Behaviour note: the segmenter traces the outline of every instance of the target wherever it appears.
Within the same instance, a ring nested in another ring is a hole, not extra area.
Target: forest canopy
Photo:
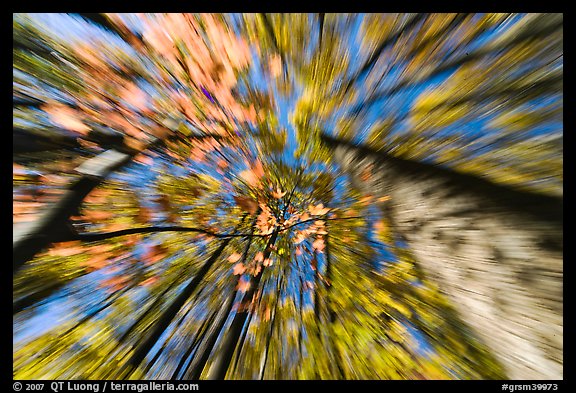
[[[477,177],[506,188],[561,199],[563,190],[563,18],[561,14],[253,14],[13,14],[13,344],[13,379],[506,379],[503,366],[462,320],[435,280],[427,278],[390,216],[389,197],[367,192],[340,164],[323,138],[329,137],[367,147],[387,155]],[[359,177],[362,184],[380,176],[376,168],[367,164]]]

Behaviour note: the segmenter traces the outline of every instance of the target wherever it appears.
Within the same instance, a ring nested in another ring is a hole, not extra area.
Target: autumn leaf
[[[257,262],[262,262],[264,260],[264,256],[263,252],[259,251],[260,252],[257,252],[254,258],[254,261]]]
[[[358,215],[358,211],[354,209],[349,209],[344,212],[344,217],[354,217]]]
[[[134,161],[147,166],[151,166],[154,163],[153,158],[145,154],[141,154],[143,153],[139,154],[134,157]]]
[[[111,194],[112,193],[108,190],[100,188],[96,188],[98,189],[95,189],[91,192],[85,197],[84,202],[94,204],[101,204],[105,203],[107,199]]]
[[[77,241],[68,242],[56,243],[55,247],[48,250],[48,255],[53,256],[65,257],[79,254],[85,251],[83,247],[81,246],[81,242]]]
[[[108,253],[114,249],[114,247],[110,244],[101,244],[99,245],[94,245],[88,248],[87,249],[86,251],[90,253],[95,255],[97,254],[101,254]]]
[[[143,255],[142,260],[145,264],[150,265],[154,264],[160,261],[166,257],[167,253],[163,246],[159,245],[154,245],[149,247]]]
[[[103,149],[97,143],[91,142],[81,138],[77,138],[77,141],[79,145],[87,149],[92,150],[102,151]]]
[[[84,211],[82,215],[83,219],[87,220],[88,221],[95,221],[95,222],[109,219],[110,218],[114,217],[114,213],[113,212],[105,211],[99,211],[91,210],[89,211]]]
[[[308,210],[309,211],[311,215],[317,215],[315,216],[322,215],[323,215],[329,212],[330,210],[329,208],[325,208],[322,203],[319,204],[315,206],[311,205],[309,205]]]
[[[120,290],[125,287],[126,283],[131,279],[127,276],[119,276],[117,277],[113,277],[103,280],[99,285],[99,287],[107,289],[108,292],[114,292]]]
[[[374,197],[371,195],[367,195],[363,197],[359,199],[359,201],[361,205],[366,206],[371,203]]]
[[[78,111],[65,105],[57,103],[50,103],[41,107],[49,116],[53,122],[69,130],[74,131],[85,136],[90,130],[90,128],[80,120],[80,115]]]
[[[132,247],[136,245],[141,239],[142,235],[138,234],[132,234],[134,235],[129,235],[125,237],[123,244],[127,247]]]
[[[242,196],[235,196],[233,197],[237,205],[243,210],[251,214],[255,214],[258,209],[258,205],[257,202],[250,198]]]
[[[263,262],[263,266],[268,267],[273,265],[273,261],[269,258],[265,258]]]
[[[250,287],[250,282],[249,280],[242,277],[238,282],[236,289],[237,290],[242,293],[243,293],[247,292]]]
[[[110,232],[124,230],[129,228],[129,226],[128,224],[119,222],[120,223],[114,223],[106,224],[105,226],[105,230],[110,231]]]
[[[87,261],[83,262],[83,265],[87,267],[89,271],[93,271],[101,269],[107,266],[109,262],[109,258],[108,254],[93,254]]]
[[[269,62],[269,71],[272,77],[276,78],[277,77],[281,74],[282,70],[282,62],[281,57],[277,54],[275,54],[270,57]]]
[[[325,243],[323,239],[319,237],[312,243],[312,245],[314,250],[318,251],[318,252],[322,253],[325,247]]]
[[[151,277],[143,281],[138,285],[142,286],[147,287],[152,285],[158,281],[158,277],[154,276]]]
[[[216,162],[217,167],[222,170],[224,170],[228,168],[229,167],[229,163],[225,160],[221,158],[219,158]]]
[[[145,224],[149,223],[152,217],[152,213],[151,210],[141,205],[138,209],[138,213],[136,217],[136,222],[140,223],[141,224]]]
[[[269,321],[271,318],[271,309],[267,304],[266,307],[264,311],[264,315],[263,317],[265,321]]]
[[[191,149],[189,157],[192,160],[196,162],[201,163],[206,161],[206,154],[203,150],[198,147],[195,147]]]
[[[253,170],[249,169],[241,172],[240,172],[239,176],[249,185],[253,187],[255,187],[259,182],[260,181],[256,174],[255,174]]]
[[[384,230],[385,226],[382,220],[377,220],[373,225],[374,229],[376,232],[380,232],[380,231]]]
[[[134,107],[139,110],[143,110],[147,109],[149,96],[144,90],[139,87],[134,83],[130,83],[126,88],[125,86],[120,94],[120,98],[130,105]]]
[[[142,150],[146,147],[146,143],[139,139],[133,137],[127,136],[124,141],[125,145],[130,148],[137,151],[141,151]],[[171,152],[167,153],[170,154],[170,153]]]
[[[362,180],[362,181],[366,182],[370,180],[372,177],[372,165],[370,164],[361,172],[360,177]]]
[[[246,268],[243,263],[238,263],[233,266],[233,274],[235,275],[239,275],[243,274],[246,270]]]
[[[170,201],[168,195],[164,194],[162,194],[157,196],[154,200],[154,202],[158,203],[164,212],[168,212],[172,209]]]
[[[278,187],[275,192],[274,190],[272,193],[272,196],[277,199],[281,199],[286,193],[286,191],[282,192]]]
[[[231,263],[234,263],[241,259],[241,254],[234,252],[229,256],[227,260]]]
[[[306,235],[300,231],[296,231],[296,235],[293,241],[294,244],[299,244],[303,242],[306,238]]]

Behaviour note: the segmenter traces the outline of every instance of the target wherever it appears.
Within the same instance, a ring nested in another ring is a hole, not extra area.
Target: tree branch
[[[73,241],[81,241],[88,242],[105,240],[125,235],[149,233],[168,232],[193,232],[202,233],[216,238],[227,239],[227,238],[240,237],[248,238],[255,237],[268,237],[272,234],[257,234],[251,233],[249,234],[243,233],[221,234],[212,232],[204,229],[179,226],[148,226],[150,227],[131,228],[109,232],[103,232],[71,234],[56,241],[54,243]],[[317,217],[299,222],[278,230],[279,233],[286,231],[291,228],[298,225],[318,220],[332,221],[364,218],[357,216],[352,217],[326,218]]]
[[[192,279],[165,310],[157,320],[150,333],[140,345],[138,345],[132,354],[130,360],[126,363],[124,368],[121,372],[120,376],[125,378],[129,376],[137,369],[164,332],[165,332],[174,318],[190,297],[204,278],[212,266],[220,256],[231,240],[227,239],[220,244],[219,248],[214,251],[210,257],[198,271]],[[248,214],[244,214],[236,229],[242,225],[247,215]]]

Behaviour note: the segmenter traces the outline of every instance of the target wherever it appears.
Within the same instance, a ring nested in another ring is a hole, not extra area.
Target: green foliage
[[[14,224],[34,222],[40,212],[48,210],[78,177],[77,166],[108,149],[131,152],[134,160],[88,194],[68,221],[78,237],[53,244],[14,274],[14,379],[172,379],[196,374],[205,379],[230,347],[233,355],[225,371],[229,379],[505,379],[502,368],[462,322],[435,285],[422,275],[410,251],[397,246],[398,235],[381,207],[387,200],[363,194],[339,171],[332,152],[320,139],[323,132],[413,160],[427,159],[503,183],[554,194],[562,182],[562,137],[556,133],[534,135],[534,129],[561,121],[561,75],[562,34],[557,18],[546,15],[520,15],[518,25],[507,26],[508,14],[372,14],[364,15],[330,14],[154,15],[108,14],[104,17],[122,33],[121,44],[102,31],[91,40],[61,38],[39,19],[23,14],[14,14],[14,97],[39,99],[40,107],[15,106],[13,126],[50,139],[62,149],[14,154]],[[131,363],[134,355],[164,318],[169,323],[142,361]],[[180,308],[171,310],[184,288],[200,275],[202,279]],[[122,143],[98,140],[91,133],[103,128],[121,135]],[[55,321],[29,334],[35,315],[53,315]],[[466,128],[474,121],[482,121],[480,142],[467,136]],[[231,341],[233,320],[244,313],[248,316],[236,339]],[[486,32],[496,36],[485,46],[474,47]],[[251,72],[262,73],[266,87],[251,79]],[[63,146],[63,134],[78,142],[78,147]],[[108,238],[93,243],[88,235],[109,234]],[[281,116],[281,102],[289,102],[289,116]],[[87,21],[73,20],[75,26],[95,27]],[[550,104],[535,106],[534,100],[550,99]],[[429,82],[446,71],[442,83]],[[364,181],[375,175],[367,168]],[[486,154],[471,154],[488,146]],[[147,149],[154,137],[159,145]]]

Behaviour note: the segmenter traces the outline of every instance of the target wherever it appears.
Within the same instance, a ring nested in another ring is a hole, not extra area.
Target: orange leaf
[[[385,227],[385,226],[382,220],[378,220],[373,224],[374,230],[378,232],[384,229]]]
[[[313,248],[317,251],[321,253],[322,253],[325,247],[325,244],[323,239],[321,238],[317,238],[312,244]]]
[[[370,165],[364,169],[361,173],[360,175],[361,179],[365,182],[371,179],[372,175],[372,165]]]
[[[293,241],[294,244],[299,244],[303,242],[306,238],[306,235],[301,232],[297,231],[296,235]]]
[[[259,180],[255,173],[250,169],[241,172],[239,176],[249,185],[253,187],[257,185],[259,181]]]
[[[234,263],[241,259],[241,254],[234,252],[228,257],[228,261],[231,263]]]
[[[112,232],[121,230],[128,229],[128,225],[124,223],[110,223],[112,224],[108,224],[105,226],[105,230]]]
[[[82,253],[84,252],[84,249],[79,241],[74,241],[70,242],[57,243],[55,247],[48,250],[48,255],[52,256],[56,256],[65,257]]]
[[[42,108],[49,116],[53,122],[69,130],[75,131],[84,135],[90,131],[90,128],[80,120],[80,112],[63,104],[55,103],[42,105]]]
[[[264,319],[265,321],[269,321],[271,318],[271,311],[270,307],[266,306],[266,308],[264,312]]]
[[[121,276],[117,277],[112,277],[102,281],[99,287],[110,288],[114,290],[118,290],[124,287],[129,278],[125,276]]]
[[[86,212],[83,212],[83,217],[85,220],[92,221],[106,220],[114,216],[114,213],[110,212],[102,211],[90,211]]]
[[[154,276],[143,281],[138,285],[140,285],[145,287],[153,285],[154,283],[158,281],[158,278]]]
[[[113,247],[112,245],[108,244],[103,244],[99,245],[94,245],[86,250],[92,254],[103,254],[112,251]]]
[[[236,201],[237,205],[245,211],[251,214],[255,214],[258,208],[258,203],[250,198],[241,196],[233,196],[234,200]]]
[[[85,140],[81,138],[77,138],[77,142],[83,147],[87,149],[100,150],[102,150],[102,148],[96,143]]]
[[[152,165],[154,161],[153,161],[152,157],[149,156],[144,154],[138,154],[138,155],[134,157],[134,161],[145,165],[148,166]]]
[[[92,256],[89,260],[82,264],[88,267],[90,271],[98,270],[104,268],[108,263],[108,258],[107,254],[97,254]]]
[[[218,168],[222,169],[223,170],[227,168],[228,168],[229,165],[227,161],[223,159],[219,158],[216,163]]]
[[[198,147],[195,147],[191,150],[189,158],[196,162],[200,163],[205,161],[206,159],[206,153]]]
[[[164,194],[160,195],[154,199],[154,202],[158,203],[161,207],[163,211],[167,212],[171,211],[171,204],[168,195]]]
[[[142,259],[146,264],[150,265],[156,263],[166,257],[167,253],[166,249],[161,245],[153,245],[148,248],[145,253]]]
[[[345,217],[353,217],[358,215],[358,211],[354,210],[356,209],[351,209],[344,212],[344,214]]]
[[[146,147],[146,143],[136,138],[129,136],[125,138],[124,142],[126,146],[138,151],[142,150]],[[170,151],[169,154],[171,153]],[[178,158],[180,157],[175,157]]]
[[[262,262],[264,260],[264,256],[262,252],[257,252],[254,259],[255,262]]]
[[[253,171],[255,175],[259,178],[263,177],[264,175],[264,170],[262,164],[260,160],[257,160],[253,168]]]
[[[271,76],[275,78],[279,76],[281,74],[282,70],[282,61],[280,56],[276,54],[272,56],[271,56],[269,60],[269,69]]]
[[[300,215],[300,219],[301,221],[305,221],[310,219],[310,217],[308,213],[305,212]]]
[[[148,223],[152,217],[152,213],[150,209],[146,208],[147,207],[140,206],[136,217],[136,221],[139,223],[144,224]]]
[[[101,204],[105,202],[107,198],[110,194],[110,191],[105,189],[96,189],[94,190],[88,194],[84,200],[84,202],[94,204]]]
[[[277,199],[279,199],[283,197],[286,193],[286,191],[282,192],[278,187],[276,190],[277,191],[272,192],[273,197]]]
[[[141,235],[139,234],[134,234],[126,236],[124,242],[123,241],[124,246],[129,247],[135,246],[140,239],[141,239]]]
[[[250,281],[243,278],[241,278],[238,282],[236,289],[240,292],[244,293],[247,292],[250,287]]]
[[[239,275],[243,274],[246,270],[246,268],[243,263],[238,263],[234,265],[233,270],[233,274],[235,275]]]
[[[321,202],[320,204],[319,204],[315,206],[309,205],[308,209],[311,215],[323,215],[329,212],[330,210],[329,208],[325,208]]]
[[[373,197],[372,195],[368,195],[361,198],[360,199],[360,203],[364,206],[368,205],[371,201],[372,201]]]
[[[125,87],[119,97],[124,100],[129,104],[140,110],[143,110],[147,108],[148,98],[148,94],[134,83],[130,83],[127,88]]]

